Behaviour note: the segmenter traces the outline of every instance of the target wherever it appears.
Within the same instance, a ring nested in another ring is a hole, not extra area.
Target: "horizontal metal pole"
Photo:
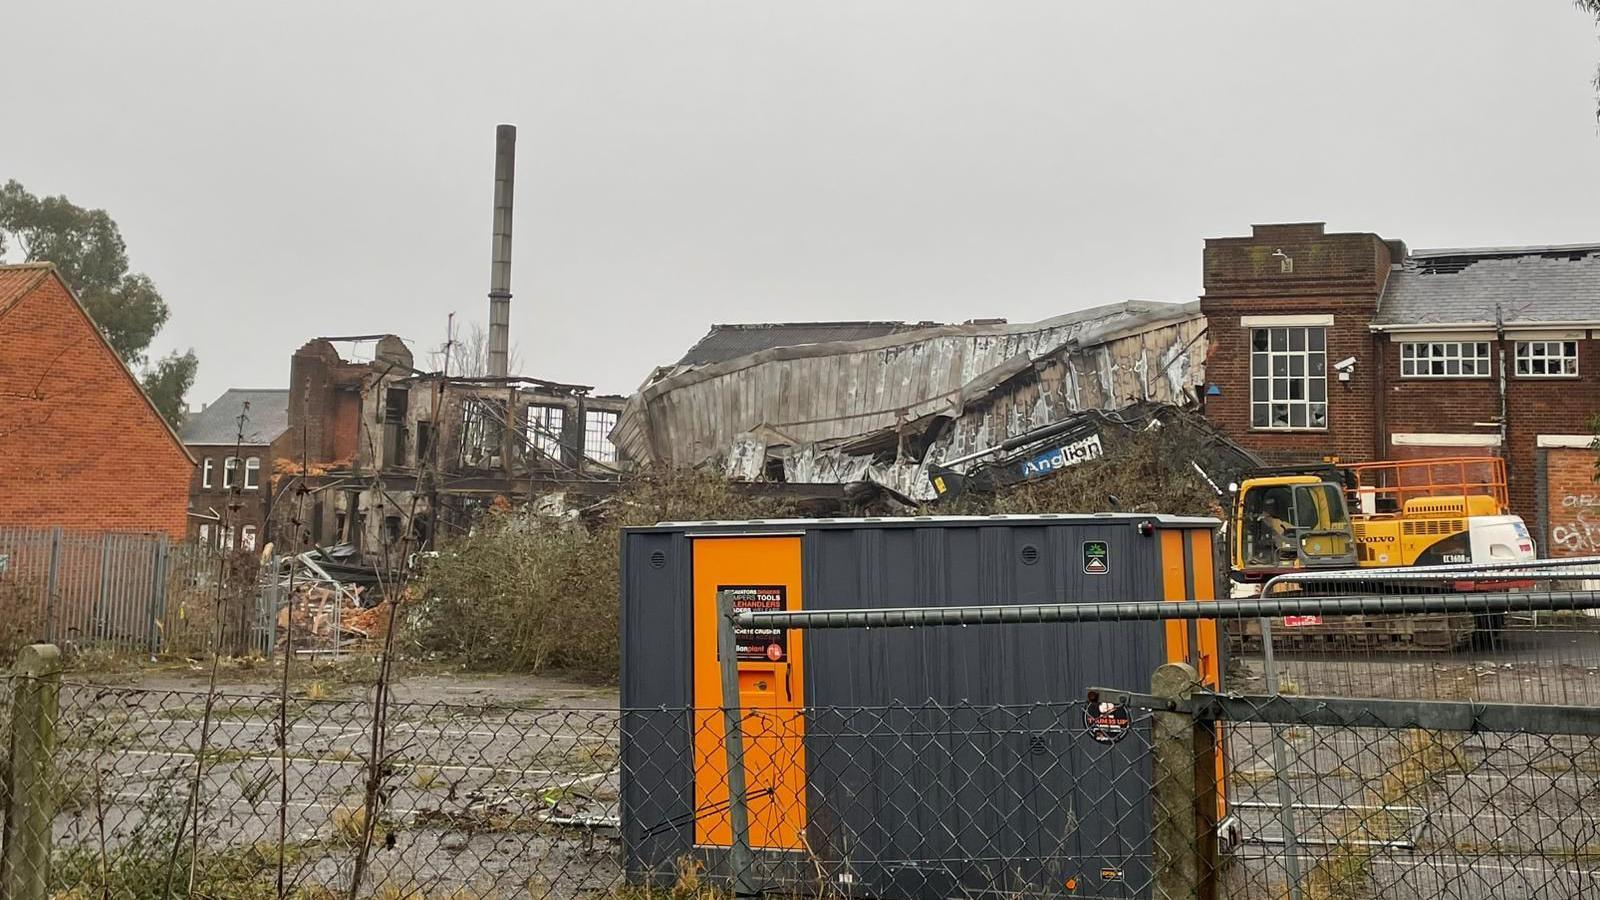
[[[1106,688],[1090,688],[1090,693],[1103,701],[1139,708],[1187,712],[1201,719],[1237,723],[1431,730],[1469,733],[1484,732],[1600,736],[1600,708],[1553,705],[1271,695],[1230,695],[1199,692],[1184,701]]]
[[[942,626],[1248,618],[1313,615],[1489,613],[1520,611],[1566,611],[1600,609],[1600,591],[1529,591],[1525,592],[1439,593],[1421,595],[1291,596],[1204,601],[1145,601],[786,611],[738,611],[732,616],[736,626],[803,629]]]
[[[1473,564],[1442,564],[1421,566],[1322,570],[1301,570],[1282,573],[1269,579],[1268,584],[1281,583],[1387,582],[1485,579],[1491,575],[1497,578],[1524,577],[1538,578],[1563,577],[1600,577],[1600,557],[1569,557]]]

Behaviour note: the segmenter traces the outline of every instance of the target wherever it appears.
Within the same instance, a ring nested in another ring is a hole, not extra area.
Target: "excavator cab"
[[[1310,473],[1245,478],[1235,497],[1232,527],[1232,571],[1238,580],[1257,581],[1285,571],[1307,568],[1353,568],[1357,566],[1356,547],[1342,484]]]

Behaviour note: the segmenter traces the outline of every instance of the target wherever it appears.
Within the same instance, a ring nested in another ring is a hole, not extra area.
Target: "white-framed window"
[[[240,545],[242,549],[253,552],[256,548],[256,536],[257,530],[255,525],[246,525],[241,528]]]
[[[257,490],[260,486],[260,473],[261,461],[259,457],[248,457],[245,461],[243,486],[245,490]]]
[[[1251,335],[1251,426],[1260,429],[1327,429],[1327,396],[1325,328],[1320,326],[1252,327]]]
[[[615,462],[617,458],[617,452],[609,437],[610,432],[617,425],[618,413],[606,411],[588,411],[586,415],[585,428],[585,453],[588,458],[605,463]]]
[[[1401,373],[1403,377],[1430,378],[1471,377],[1486,377],[1490,376],[1490,343],[1485,341],[1428,341],[1401,343]]]
[[[541,454],[547,457],[559,459],[561,454],[561,438],[564,420],[564,408],[557,406],[531,406],[528,408],[527,437],[532,447]]]
[[[1515,342],[1515,372],[1520,377],[1566,377],[1578,375],[1578,342],[1574,340],[1536,340]]]
[[[235,480],[240,460],[236,457],[227,457],[224,462],[223,469],[223,482],[222,487],[225,489],[231,489],[234,485]]]
[[[205,523],[199,525],[198,532],[199,542],[205,546],[210,546],[212,539],[212,525]]]
[[[202,463],[202,487],[209,490],[213,485],[214,460],[209,457],[205,457]]]

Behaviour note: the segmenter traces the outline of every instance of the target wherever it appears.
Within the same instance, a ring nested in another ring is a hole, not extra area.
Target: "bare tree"
[[[1574,0],[1574,5],[1581,11],[1593,17],[1597,26],[1600,26],[1600,0]],[[1598,94],[1600,94],[1600,69],[1592,82]],[[1600,100],[1597,100],[1596,117],[1600,120]]]
[[[432,368],[436,371],[447,371],[459,377],[481,377],[489,375],[488,332],[483,325],[475,321],[465,324],[465,333],[452,336],[445,347],[430,354]],[[524,363],[519,346],[511,346],[508,356],[508,370],[512,373],[518,373]],[[448,350],[448,365],[445,357]]]

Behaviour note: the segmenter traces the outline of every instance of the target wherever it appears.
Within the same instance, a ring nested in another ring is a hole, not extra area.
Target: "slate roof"
[[[245,402],[250,404],[242,442],[246,445],[266,445],[283,433],[288,427],[287,413],[289,394],[288,389],[230,389],[202,410],[188,416],[181,430],[181,439],[185,444],[208,445],[234,445],[238,439],[238,418]]]
[[[912,323],[887,321],[838,321],[834,322],[727,324],[717,324],[679,360],[679,365],[698,365],[722,362],[764,350],[799,345],[868,339],[936,326],[933,322]]]
[[[1495,324],[1497,304],[1505,324],[1568,323],[1600,323],[1600,244],[1512,247],[1414,251],[1390,276],[1373,323],[1378,328],[1434,324]]]

